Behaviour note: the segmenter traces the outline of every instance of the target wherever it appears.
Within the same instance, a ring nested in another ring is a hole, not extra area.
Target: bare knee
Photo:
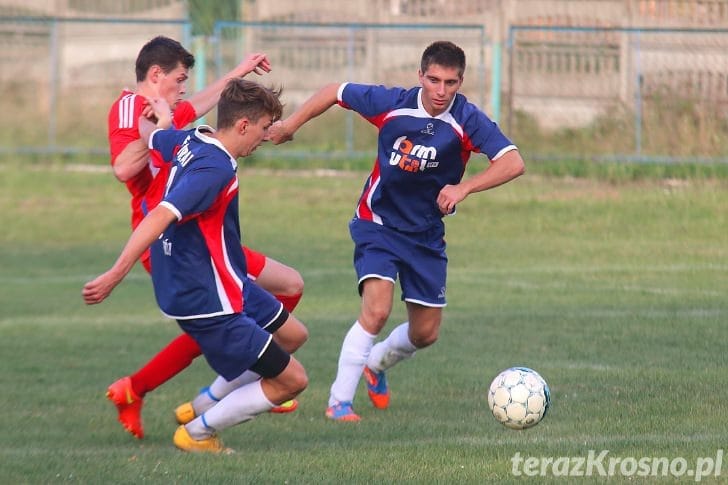
[[[308,340],[309,334],[306,327],[291,314],[288,321],[276,331],[273,335],[274,340],[285,350],[289,353],[293,353],[297,350]]]
[[[413,345],[419,349],[431,346],[436,342],[439,336],[439,332],[433,332],[423,335],[411,336],[410,339]]]
[[[291,296],[302,295],[304,290],[304,280],[299,272],[291,268],[287,275],[284,281],[284,286],[283,290],[280,294],[287,296]]]
[[[303,366],[296,360],[292,357],[289,366],[293,366],[290,370],[290,375],[287,376],[286,381],[286,386],[288,391],[292,397],[301,393],[308,387],[308,379],[307,374]]]

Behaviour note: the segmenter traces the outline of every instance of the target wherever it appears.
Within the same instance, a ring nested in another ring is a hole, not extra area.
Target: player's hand
[[[266,54],[260,53],[249,54],[238,66],[241,77],[253,72],[258,75],[263,75],[263,74],[271,71],[271,64]]]
[[[163,98],[154,98],[146,98],[146,103],[142,111],[142,115],[151,121],[156,123],[157,127],[165,129],[172,127],[172,111],[167,101]]]
[[[267,137],[266,139],[276,145],[281,144],[285,142],[293,140],[293,133],[289,132],[284,124],[283,120],[279,120],[274,123],[268,128]]]
[[[82,295],[84,302],[88,305],[96,304],[100,303],[109,296],[112,291],[120,281],[111,271],[107,271],[85,284],[82,290]]]
[[[459,185],[445,185],[441,190],[437,198],[437,203],[440,210],[443,215],[453,214],[456,204],[463,200],[467,195],[460,189]]]

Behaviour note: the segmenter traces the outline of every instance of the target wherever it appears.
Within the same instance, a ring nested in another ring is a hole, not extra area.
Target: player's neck
[[[137,83],[135,93],[142,96],[149,98],[158,97],[158,92],[156,86],[151,83],[144,81]]]

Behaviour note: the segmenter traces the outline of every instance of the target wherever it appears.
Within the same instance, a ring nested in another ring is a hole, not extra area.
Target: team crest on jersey
[[[390,156],[389,165],[397,165],[404,171],[412,172],[423,171],[428,168],[435,168],[440,164],[436,160],[437,152],[436,148],[430,146],[415,144],[405,136],[401,136],[393,143],[393,150]]]
[[[432,123],[427,123],[426,127],[420,131],[421,133],[430,135],[434,135],[435,133],[434,128],[434,124]]]

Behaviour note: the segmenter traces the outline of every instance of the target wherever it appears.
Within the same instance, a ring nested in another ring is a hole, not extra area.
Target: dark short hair
[[[157,36],[145,44],[139,52],[136,61],[135,67],[137,83],[144,80],[150,67],[157,64],[166,74],[173,70],[180,64],[187,69],[193,68],[195,60],[193,55],[188,51],[176,40],[163,36]]]
[[[263,115],[270,115],[273,122],[281,118],[283,107],[280,100],[282,90],[265,87],[255,82],[240,78],[232,78],[227,84],[221,94],[217,109],[217,129],[231,128],[237,120],[246,117],[256,123]]]
[[[466,65],[466,59],[464,51],[457,45],[449,41],[436,41],[429,45],[422,54],[420,70],[424,75],[430,65],[434,64],[451,68],[457,68],[459,72],[459,77],[463,77]]]

